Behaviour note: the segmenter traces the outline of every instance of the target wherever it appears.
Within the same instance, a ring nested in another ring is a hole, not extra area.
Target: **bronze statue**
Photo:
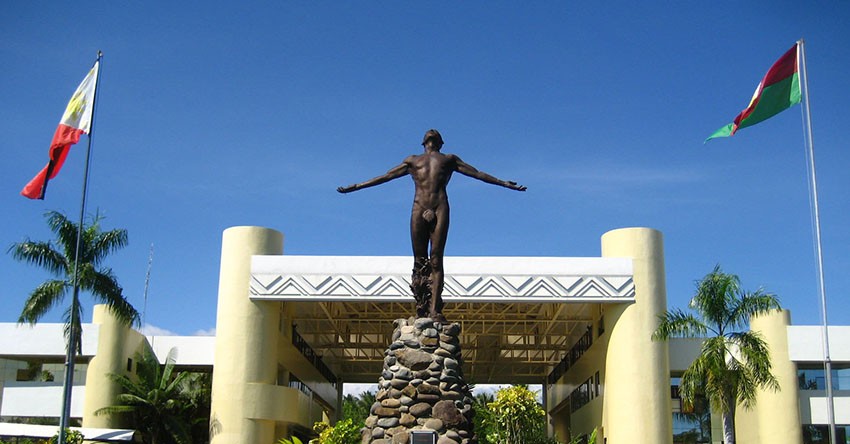
[[[415,183],[415,192],[411,218],[411,236],[414,258],[414,267],[411,286],[417,305],[417,317],[429,316],[433,319],[445,321],[442,312],[443,302],[441,296],[444,284],[443,256],[449,227],[449,205],[446,188],[453,172],[457,171],[462,174],[488,183],[519,191],[525,191],[526,187],[511,181],[503,181],[481,171],[462,161],[457,155],[440,153],[443,141],[439,131],[432,129],[425,133],[423,141],[424,154],[408,156],[401,164],[391,169],[385,174],[358,184],[337,188],[338,193],[347,193],[381,184],[409,174]],[[428,250],[430,242],[430,255]]]

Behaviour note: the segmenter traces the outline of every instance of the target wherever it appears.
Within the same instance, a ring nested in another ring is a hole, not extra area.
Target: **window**
[[[818,364],[810,366],[808,365],[801,365],[797,372],[798,382],[798,388],[801,390],[826,390],[826,381],[824,368]],[[842,366],[832,367],[832,380],[833,390],[850,390],[850,368]]]
[[[600,375],[599,371],[597,371],[594,376],[595,380],[595,395],[597,398],[600,394]]]
[[[570,404],[570,412],[573,413],[585,405],[591,400],[599,396],[599,372],[597,371],[595,375],[589,378],[573,390],[569,396]]]
[[[802,427],[804,444],[829,444],[828,425],[808,425],[804,424]],[[848,432],[850,432],[850,425],[836,425],[836,442],[841,443],[848,443]]]
[[[692,406],[685,407],[681,399],[679,391],[679,386],[682,378],[674,377],[671,381],[672,414],[673,432],[673,444],[686,444],[711,443],[711,414],[708,401],[702,397],[698,397],[694,402]]]

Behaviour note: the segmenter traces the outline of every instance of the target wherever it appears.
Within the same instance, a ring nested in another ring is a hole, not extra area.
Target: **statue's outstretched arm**
[[[382,184],[389,181],[403,176],[409,174],[409,168],[407,163],[405,162],[391,169],[385,174],[368,180],[364,182],[346,186],[338,187],[337,191],[341,193],[346,193]]]
[[[457,171],[462,174],[482,181],[488,183],[501,186],[518,191],[526,191],[527,188],[512,181],[507,181],[499,179],[487,173],[478,170],[472,166],[464,162],[459,158],[455,156],[457,167]]]

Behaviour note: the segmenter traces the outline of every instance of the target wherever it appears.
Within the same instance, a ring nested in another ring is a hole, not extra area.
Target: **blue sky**
[[[79,2],[74,13],[41,2],[3,2],[0,6],[0,132],[3,136],[0,236],[0,321],[16,321],[26,295],[49,275],[12,259],[5,251],[14,241],[51,238],[42,214],[52,209],[78,217],[85,142],[76,145],[43,202],[22,198],[17,192],[47,161],[47,146],[68,100],[101,49],[104,55],[95,128],[88,209],[105,215],[104,227],[129,229],[130,245],[108,259],[132,303],[141,308],[150,245],[155,249],[146,314],[148,324],[177,334],[194,334],[214,328],[221,232],[232,225],[260,225],[285,232],[285,254],[409,255],[408,220],[413,186],[407,178],[343,197],[334,188],[378,175],[417,151],[425,130],[439,128],[449,151],[486,172],[527,185],[528,193],[517,193],[457,176],[448,188],[453,209],[448,256],[598,256],[601,234],[620,227],[647,226],[664,232],[669,307],[685,307],[697,280],[717,265],[740,276],[746,289],[762,287],[778,294],[797,324],[820,323],[808,185],[799,105],[730,139],[701,142],[744,108],[768,67],[799,38],[806,38],[819,184],[826,279],[831,324],[850,324],[845,290],[850,284],[850,236],[845,219],[850,210],[847,186],[850,87],[850,2],[347,2]],[[90,319],[91,300],[84,296],[85,314]],[[61,308],[44,320],[59,320]]]

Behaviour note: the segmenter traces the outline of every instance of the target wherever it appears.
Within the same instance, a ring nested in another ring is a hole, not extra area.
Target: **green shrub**
[[[359,444],[361,440],[360,430],[361,426],[355,423],[351,418],[348,418],[337,422],[333,427],[323,422],[315,423],[313,429],[320,436],[316,439],[311,441],[311,444]]]
[[[65,429],[65,444],[83,444],[84,440],[84,435],[80,432],[69,429]],[[49,444],[54,444],[58,443],[59,439],[59,433],[57,430],[57,434],[49,439]]]

